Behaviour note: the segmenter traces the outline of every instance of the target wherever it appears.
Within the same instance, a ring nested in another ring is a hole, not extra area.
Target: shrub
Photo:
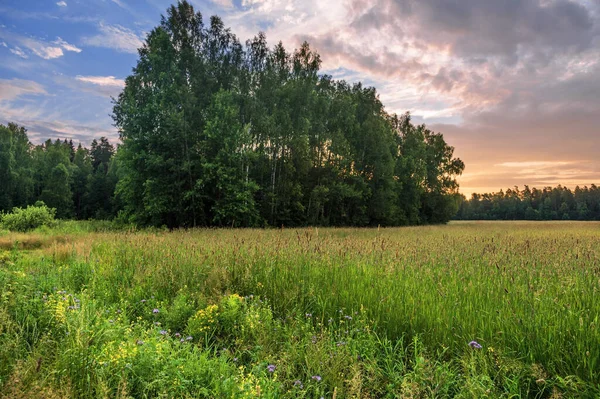
[[[32,206],[31,205],[24,209],[22,208],[13,208],[12,213],[6,214],[0,216],[0,226],[6,229],[13,231],[25,232],[43,226],[51,227],[55,225],[55,217],[56,209],[47,207],[43,202],[38,202]]]

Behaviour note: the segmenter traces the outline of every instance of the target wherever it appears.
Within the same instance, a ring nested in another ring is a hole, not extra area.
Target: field
[[[147,231],[135,232],[96,231],[98,226],[80,223],[27,234],[0,233],[0,397],[15,398],[107,397],[306,398],[337,398],[516,397],[549,398],[596,397],[600,395],[600,222],[455,222],[442,226],[383,229],[315,229]]]

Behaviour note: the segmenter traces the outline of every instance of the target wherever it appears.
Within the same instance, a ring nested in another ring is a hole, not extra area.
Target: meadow
[[[13,398],[171,398],[449,398],[567,398],[600,396],[600,222],[452,222],[448,225],[381,229],[221,229],[114,231],[99,223],[72,222],[26,234],[0,233],[0,397]]]

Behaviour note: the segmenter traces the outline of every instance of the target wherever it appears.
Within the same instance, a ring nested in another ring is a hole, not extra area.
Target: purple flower
[[[319,375],[313,375],[311,378],[316,381],[319,382],[321,381],[322,377]]]
[[[186,341],[192,341],[193,339],[193,337],[191,336],[187,336],[186,339]]]
[[[159,334],[160,333],[162,335],[166,335],[167,333],[167,331],[165,330],[160,330]]]
[[[478,342],[473,340],[474,341],[469,342],[469,346],[475,349],[481,349],[482,347]]]
[[[178,338],[181,337],[181,334],[177,332],[178,333],[173,334],[176,335],[174,336]]]
[[[267,371],[271,373],[273,373],[275,371],[276,367],[275,365],[271,364],[267,366]]]
[[[159,309],[156,308],[152,310],[153,314],[158,314],[159,313]]]
[[[294,382],[294,386],[299,387],[301,389],[303,389],[303,385],[301,381],[300,380],[297,380]]]
[[[347,320],[352,320],[352,317],[348,315],[347,315],[343,317]]]
[[[141,302],[141,303],[145,303],[146,301],[146,299],[142,299]]]

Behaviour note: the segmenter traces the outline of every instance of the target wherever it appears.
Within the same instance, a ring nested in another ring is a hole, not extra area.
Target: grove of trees
[[[30,143],[25,128],[9,122],[8,126],[0,125],[0,212],[8,212],[14,207],[25,207],[42,200],[47,206],[57,209],[57,217],[64,218],[89,219],[89,218],[108,219],[116,214],[118,207],[115,201],[114,192],[117,180],[116,169],[113,155],[115,151],[114,146],[103,136],[99,141],[93,140],[89,149],[81,146],[75,147],[72,141],[50,140],[35,146]]]
[[[455,219],[472,220],[600,220],[600,188],[593,184],[589,187],[577,187],[573,190],[560,186],[540,189],[525,187],[522,191],[517,187],[496,193],[480,194],[473,194],[471,199],[463,201]]]
[[[398,115],[387,113],[374,88],[338,80],[319,72],[321,57],[306,43],[291,53],[280,43],[270,48],[262,32],[242,45],[217,16],[206,23],[187,1],[169,7],[159,26],[151,31],[139,52],[139,59],[121,94],[114,101],[113,118],[122,142],[115,148],[104,137],[87,149],[59,139],[35,146],[29,143],[25,129],[13,124],[0,127],[0,212],[42,201],[56,209],[58,218],[115,218],[139,225],[178,227],[211,226],[288,226],[311,225],[351,226],[382,226],[445,223],[457,213],[460,200],[456,178],[465,168],[441,135],[411,122],[410,114]]]
[[[123,215],[138,224],[178,226],[219,225],[225,226],[284,225],[397,225],[447,222],[458,209],[458,187],[455,178],[464,168],[463,162],[453,157],[453,148],[446,144],[442,135],[411,123],[409,115],[391,115],[386,112],[374,88],[338,81],[319,73],[321,58],[306,43],[290,54],[281,43],[270,49],[263,33],[242,45],[218,17],[212,17],[207,25],[189,3],[183,1],[169,8],[160,25],[150,32],[139,54],[139,60],[114,106],[114,117],[122,142],[118,151],[119,179],[116,192],[123,202]]]

